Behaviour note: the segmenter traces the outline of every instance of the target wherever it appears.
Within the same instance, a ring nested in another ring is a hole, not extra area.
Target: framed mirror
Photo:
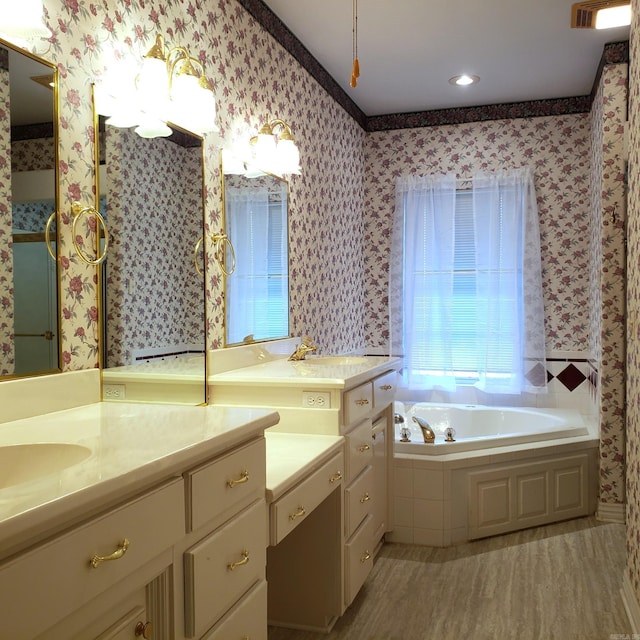
[[[57,218],[58,202],[57,157],[58,145],[57,68],[51,63],[0,39],[0,377],[24,376],[60,371],[59,291],[57,263]]]
[[[287,181],[276,176],[260,172],[245,174],[226,173],[222,165],[224,209],[224,226],[232,247],[225,247],[225,262],[227,274],[225,278],[225,346],[289,337],[288,214],[289,186]]]
[[[102,361],[103,399],[108,400],[194,404],[206,403],[204,262],[201,251],[204,230],[203,141],[201,137],[172,126],[174,134],[167,138],[142,138],[132,130],[108,126],[100,116],[98,129],[100,133],[99,210],[106,219],[110,242],[102,273]]]

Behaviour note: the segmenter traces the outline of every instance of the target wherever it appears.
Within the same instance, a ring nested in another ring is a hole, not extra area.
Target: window
[[[454,177],[404,180],[399,178],[394,235],[394,251],[401,251],[402,258],[391,272],[391,287],[400,286],[400,316],[394,320],[400,325],[407,387],[453,389],[459,385],[474,385],[486,391],[501,393],[516,393],[534,390],[526,377],[527,361],[544,358],[544,339],[537,214],[532,183],[517,176],[500,174],[496,176],[480,176],[475,179],[473,191],[456,191]],[[537,273],[525,273],[525,264]],[[530,256],[537,251],[537,259]]]

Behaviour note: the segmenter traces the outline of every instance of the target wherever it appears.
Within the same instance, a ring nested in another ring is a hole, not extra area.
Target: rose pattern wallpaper
[[[50,169],[54,168],[55,164],[54,138],[31,138],[33,139],[15,140],[12,145],[11,167],[13,172],[31,171],[35,170]]]
[[[626,369],[627,382],[626,443],[626,505],[627,577],[635,592],[636,602],[640,604],[640,322],[640,111],[640,42],[640,0],[632,0],[632,19],[630,45],[631,49],[629,79],[629,147],[628,170],[629,189],[627,219],[627,346]]]
[[[0,128],[0,195],[0,242],[0,375],[8,375],[13,373],[15,369],[15,353],[13,336],[14,330],[12,233],[12,206],[10,193],[11,179],[11,139],[9,121],[10,106],[8,60],[8,56],[3,56],[0,60],[0,121],[4,123]]]
[[[110,231],[111,243],[106,263],[106,367],[133,364],[132,350],[162,348],[170,351],[179,345],[198,344],[204,349],[204,279],[195,269],[193,251],[203,230],[202,169],[201,147],[185,147],[163,138],[147,140],[131,131],[106,127],[107,180],[105,186],[107,223]]]
[[[600,434],[600,481],[599,498],[601,504],[622,504],[625,500],[625,281],[626,274],[625,249],[626,199],[624,146],[624,124],[627,112],[628,64],[604,65],[591,113],[592,127],[591,162],[591,237],[590,260],[590,352],[599,373],[598,399]]]

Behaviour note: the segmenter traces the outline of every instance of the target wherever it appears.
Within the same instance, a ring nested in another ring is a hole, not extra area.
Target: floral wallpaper
[[[625,232],[626,206],[624,143],[624,124],[627,112],[627,86],[628,64],[617,64],[604,66],[592,109],[591,190],[590,307],[590,351],[599,372],[600,383],[598,387],[600,435],[600,504],[622,504],[625,499],[624,457],[625,453],[625,283]]]
[[[49,217],[55,209],[55,200],[42,200],[22,203],[13,203],[13,227],[17,230],[32,232],[43,232]]]
[[[629,184],[627,232],[627,348],[626,366],[627,381],[626,504],[627,576],[635,592],[636,600],[640,604],[640,322],[640,112],[640,52],[638,39],[640,35],[640,0],[632,0],[632,19],[630,45],[631,49],[629,80],[629,143],[628,176]]]
[[[589,347],[589,312],[588,308],[589,274],[590,114],[568,115],[493,121],[368,133],[365,146],[365,219],[366,323],[366,339],[369,346],[385,348],[388,337],[387,290],[388,250],[394,204],[394,185],[396,176],[455,172],[460,179],[469,179],[474,172],[528,166],[533,167],[540,220],[543,286],[548,350],[587,351]]]
[[[11,163],[12,171],[17,172],[47,169],[52,169],[55,165],[55,158],[54,139],[50,137],[48,138],[38,138],[18,140],[14,140],[12,144],[12,150]]]
[[[142,138],[132,131],[106,127],[107,178],[105,187],[107,219],[111,240],[106,266],[107,367],[132,364],[132,350],[156,348],[174,349],[180,345],[200,344],[204,348],[204,279],[195,269],[193,250],[202,234],[203,221],[201,176],[202,154],[200,147],[185,147],[163,138],[151,140]]]
[[[8,59],[5,49],[1,49],[4,54],[0,60],[0,122],[7,123],[0,127],[0,194],[6,194],[0,196],[0,375],[13,374],[15,365],[15,355],[13,335],[14,331],[13,278],[12,241],[12,208],[10,195],[11,175],[11,138],[8,114],[10,110]]]

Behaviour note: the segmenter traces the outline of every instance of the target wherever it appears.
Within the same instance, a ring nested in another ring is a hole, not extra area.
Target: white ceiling
[[[358,0],[358,54],[361,75],[354,90],[349,85],[352,63],[352,0],[262,0],[277,15],[367,116],[458,107],[588,95],[591,91],[604,44],[629,39],[629,27],[601,31],[570,28],[571,0]],[[460,73],[479,75],[480,83],[466,88],[448,84],[449,78]]]

